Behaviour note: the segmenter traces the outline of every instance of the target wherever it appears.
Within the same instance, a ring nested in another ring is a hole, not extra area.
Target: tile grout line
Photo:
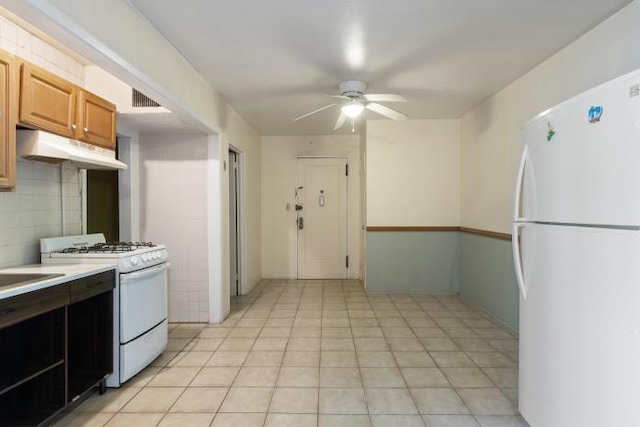
[[[242,362],[227,391],[219,407],[221,407],[227,397],[230,390],[237,379],[239,374],[248,361],[249,356],[255,349],[256,344],[260,338],[272,338],[270,337],[261,337],[270,319],[278,304],[279,300],[283,298],[288,287],[289,281],[282,281],[277,297],[274,297],[272,292],[269,292],[268,282],[266,286],[261,286],[259,294],[251,299],[251,301],[248,306],[240,305],[242,314],[234,324],[230,325],[231,331],[244,326],[236,326],[251,309],[258,309],[263,310],[265,301],[259,300],[263,298],[271,300],[269,307],[269,312],[264,321],[259,328],[258,333],[247,353],[246,359]],[[320,297],[320,343],[319,358],[317,367],[318,377],[318,384],[317,391],[318,395],[317,414],[316,421],[319,426],[321,413],[320,412],[320,374],[322,367],[321,359],[323,350],[330,351],[324,348],[325,331],[332,327],[337,328],[343,328],[343,326],[335,326],[332,322],[330,326],[325,327],[324,316],[324,312],[326,307],[325,298],[334,297],[336,292],[328,292],[329,290],[336,290],[332,283],[331,289],[327,285],[324,281],[317,285],[321,288]],[[473,389],[497,389],[504,398],[514,406],[512,401],[505,393],[503,388],[499,387],[495,380],[494,380],[486,374],[485,369],[512,369],[512,367],[506,366],[500,366],[501,363],[490,364],[490,366],[480,367],[469,355],[472,349],[463,350],[455,337],[449,334],[453,331],[447,330],[448,327],[444,321],[443,324],[436,323],[437,327],[443,331],[447,339],[451,340],[460,352],[471,359],[474,368],[479,370],[483,375],[487,376],[493,387],[466,387]],[[273,389],[265,417],[263,421],[263,427],[266,425],[270,407],[284,366],[284,357],[289,349],[290,341],[293,337],[294,324],[299,312],[304,309],[314,309],[310,307],[301,308],[305,298],[305,290],[317,289],[316,285],[311,287],[309,283],[303,283],[302,291],[296,297],[298,301],[292,323],[288,334],[287,341],[283,351],[283,356],[278,367],[278,371]],[[356,359],[356,365],[362,381],[363,393],[366,388],[363,379],[364,378],[358,350],[356,344],[356,337],[353,333],[353,329],[352,318],[349,312],[350,309],[347,303],[347,298],[352,299],[352,304],[362,304],[359,302],[360,296],[347,296],[353,292],[347,293],[346,283],[341,280],[340,287],[342,296],[345,306],[347,324],[346,328],[350,331],[351,342],[353,346]],[[406,389],[409,393],[412,399],[414,406],[418,408],[415,400],[411,392],[405,375],[399,365],[396,352],[393,351],[388,344],[388,337],[383,328],[381,321],[382,317],[378,317],[376,310],[384,310],[382,309],[374,309],[370,298],[365,291],[364,296],[373,315],[370,319],[374,319],[383,336],[396,367],[400,373]],[[131,402],[140,391],[145,388],[163,371],[175,367],[177,368],[181,366],[169,366],[170,363],[175,363],[181,353],[191,353],[195,352],[191,350],[183,351],[189,346],[200,338],[201,331],[189,340],[188,343],[173,357],[165,363],[155,375],[123,404],[121,409]],[[401,313],[400,317],[405,325],[411,332],[413,339],[417,339],[426,355],[431,357],[431,353],[427,348],[425,344],[417,334],[415,328],[425,326],[420,326],[418,321],[412,321],[413,317],[403,317],[397,304],[405,304],[397,299],[389,298],[395,310]],[[185,392],[191,385],[195,379],[202,371],[219,350],[222,345],[229,337],[230,332],[221,341],[220,343],[202,366],[198,366],[198,371],[194,377],[180,394],[176,400],[164,414],[158,423],[162,422]],[[465,318],[459,316],[466,311],[456,306],[454,300],[444,302],[439,300],[443,298],[436,298],[439,304],[442,304],[444,310],[448,311],[455,319],[460,320]],[[450,383],[449,379],[445,374],[445,378],[450,386],[446,388],[453,390],[468,411],[472,418],[479,424],[480,422],[477,417],[483,414],[472,414],[466,403],[457,392],[460,387],[455,387]],[[413,296],[409,296],[411,302],[419,307],[417,311],[421,312],[430,319],[433,320],[425,307],[423,307],[420,299]],[[489,344],[495,351],[495,353],[505,357],[512,364],[513,360],[499,349]],[[488,344],[489,340],[498,338],[480,336],[477,338]],[[433,360],[434,366],[443,373],[444,366]],[[368,413],[370,411],[369,404],[365,395],[365,404]],[[310,300],[318,298],[318,294],[312,293]],[[369,420],[373,425],[373,414],[369,413]],[[212,422],[213,424],[220,411],[216,411]],[[424,424],[424,420],[418,409],[418,415]],[[361,306],[357,306],[353,310],[361,310]],[[119,411],[111,415],[109,422]],[[340,338],[340,335],[325,338]],[[443,317],[435,319],[450,319],[447,317]],[[509,416],[519,417],[517,413]],[[368,322],[364,321],[361,323],[364,325]],[[365,315],[362,319],[369,318]],[[465,326],[471,327],[464,322]],[[361,313],[353,313],[358,315]]]
[[[245,359],[240,367],[238,367],[238,371],[230,383],[229,387],[225,396],[222,400],[214,418],[211,423],[211,426],[215,420],[221,412],[220,411],[227,398],[233,387],[233,385],[237,380],[240,373],[248,360],[252,350],[256,343],[258,338],[256,337],[248,351],[247,355]],[[235,325],[233,329],[238,328],[237,324],[243,319],[246,314],[255,304],[264,291],[264,289],[260,294],[246,309],[243,314]],[[264,326],[261,326],[257,336],[259,336],[261,331]],[[265,423],[266,421],[266,414],[265,416]],[[227,339],[229,339],[227,334]]]
[[[370,409],[368,400],[366,394],[366,386],[364,382],[364,378],[361,365],[360,367],[360,360],[358,356],[357,348],[355,345],[355,337],[353,337],[354,343],[354,348],[356,352],[356,362],[358,366],[358,370],[360,374],[360,378],[362,383],[362,391],[364,395],[364,399],[369,419],[370,425],[373,426],[374,424],[374,419]],[[381,326],[377,318],[374,317],[379,328],[382,330]],[[365,292],[365,296],[369,305],[370,305],[370,301],[368,297]],[[385,340],[386,343],[386,337]],[[374,315],[375,317],[375,312]],[[383,335],[384,337],[384,332]]]
[[[423,425],[425,425],[424,419],[422,416],[420,409],[408,383],[407,382],[403,372],[400,368],[396,357],[395,352],[392,351],[392,356],[393,356],[407,389],[407,391],[413,403],[417,413]],[[412,327],[408,323],[400,310],[393,299],[391,299],[391,302],[397,311],[399,311],[401,316],[403,320],[407,325],[427,354],[429,354],[424,344],[420,341]],[[383,333],[386,340],[386,336],[383,329]],[[418,305],[421,310],[423,308]],[[428,316],[426,312],[424,313]]]

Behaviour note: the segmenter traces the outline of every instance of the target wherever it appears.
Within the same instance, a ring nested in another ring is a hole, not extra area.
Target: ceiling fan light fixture
[[[355,118],[359,116],[363,112],[364,108],[363,104],[357,101],[351,101],[342,105],[341,110],[343,114],[350,118]]]
[[[383,93],[366,94],[367,85],[363,82],[359,81],[344,81],[339,84],[339,94],[331,94],[325,93],[324,95],[330,98],[336,98],[342,100],[325,106],[295,118],[294,121],[300,120],[314,114],[318,113],[334,106],[340,106],[341,112],[334,126],[334,130],[340,129],[349,118],[352,126],[352,132],[355,132],[355,121],[363,113],[365,109],[372,111],[386,118],[396,120],[403,120],[409,118],[404,114],[378,103],[379,102],[404,102],[408,101],[402,95]]]

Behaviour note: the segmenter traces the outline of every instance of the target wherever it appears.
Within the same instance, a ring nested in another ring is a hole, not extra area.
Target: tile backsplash
[[[17,179],[16,192],[0,192],[0,268],[9,267],[39,262],[39,238],[59,236],[63,234],[80,234],[82,230],[82,211],[78,168],[67,162],[61,166],[23,160],[18,160],[17,165]],[[64,210],[64,228],[63,225],[63,208]]]
[[[82,233],[82,203],[78,168],[68,163],[59,166],[19,159],[17,163],[17,184],[14,192],[0,192],[0,268],[10,267],[39,261],[39,238],[78,234]],[[80,86],[84,86],[84,65],[61,50],[44,41],[5,18],[0,16],[0,48],[52,72]]]

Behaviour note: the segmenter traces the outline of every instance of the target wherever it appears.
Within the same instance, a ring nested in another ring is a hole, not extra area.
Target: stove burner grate
[[[134,251],[139,249],[148,248],[155,246],[152,242],[115,242],[113,243],[100,243],[90,246],[71,247],[62,250],[62,253],[70,254],[107,253],[124,253]]]

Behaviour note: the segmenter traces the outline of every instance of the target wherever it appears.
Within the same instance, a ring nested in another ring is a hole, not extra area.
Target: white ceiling
[[[156,0],[130,0],[205,78],[209,80],[248,123],[262,135],[297,135],[330,134],[339,111],[333,108],[294,123],[293,118],[334,101],[320,93],[336,93],[338,83],[344,80],[360,79],[369,84],[369,93],[399,93],[408,99],[407,104],[386,104],[416,119],[439,118],[457,118],[574,40],[630,2],[626,0],[290,0],[245,0],[223,1],[199,0],[160,2]],[[367,119],[381,118],[373,112],[366,112]],[[350,126],[344,126],[338,133],[350,133]]]

